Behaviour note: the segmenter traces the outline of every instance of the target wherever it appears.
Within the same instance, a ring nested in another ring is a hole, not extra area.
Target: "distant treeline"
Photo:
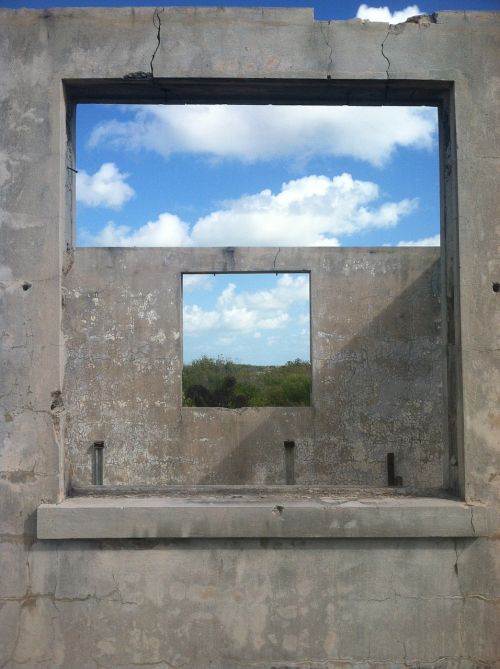
[[[293,406],[310,406],[311,372],[310,363],[297,359],[280,366],[261,366],[235,363],[223,358],[214,359],[204,356],[183,367],[183,406],[204,407],[223,407],[230,408],[276,406],[288,407]]]

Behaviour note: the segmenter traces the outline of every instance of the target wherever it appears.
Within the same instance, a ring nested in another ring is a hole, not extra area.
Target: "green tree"
[[[231,408],[240,408],[246,406],[308,406],[310,402],[311,380],[311,368],[309,363],[298,359],[279,366],[262,366],[239,364],[220,357],[215,359],[204,356],[183,367],[183,385],[184,391],[183,402],[184,406],[217,406]]]

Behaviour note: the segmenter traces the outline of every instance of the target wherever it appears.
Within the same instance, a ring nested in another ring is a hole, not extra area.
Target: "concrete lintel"
[[[467,505],[461,501],[433,498],[344,500],[323,498],[295,501],[280,501],[276,498],[266,500],[162,498],[70,498],[59,504],[42,504],[38,509],[37,526],[39,539],[205,538],[330,537],[334,538],[459,537],[485,536],[487,532],[486,514],[482,507]]]

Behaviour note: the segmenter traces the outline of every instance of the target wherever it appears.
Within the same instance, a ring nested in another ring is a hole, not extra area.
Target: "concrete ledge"
[[[38,508],[37,531],[39,539],[207,538],[261,538],[280,537],[284,538],[357,537],[391,538],[402,537],[470,537],[487,535],[486,509],[454,500],[431,498],[398,498],[345,500],[329,498],[281,502],[277,496],[266,500],[234,499],[197,499],[160,497],[142,498],[70,498],[59,504],[43,504]]]

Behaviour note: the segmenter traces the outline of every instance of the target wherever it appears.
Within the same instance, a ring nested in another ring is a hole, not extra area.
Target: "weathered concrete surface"
[[[326,494],[319,498],[296,499],[291,492],[287,495],[267,493],[260,495],[258,499],[250,495],[202,495],[180,498],[166,496],[143,498],[106,497],[102,498],[70,498],[59,504],[39,506],[37,517],[37,536],[42,539],[179,538],[257,538],[390,537],[394,538],[439,537],[475,537],[488,535],[486,517],[484,507],[469,505],[457,500],[401,497],[362,497],[351,499]]]
[[[72,479],[80,483],[92,483],[92,443],[97,440],[105,440],[104,483],[199,484],[277,484],[285,482],[284,440],[295,440],[296,483],[381,486],[387,484],[386,452],[395,452],[397,474],[407,486],[441,488],[443,481],[443,347],[440,340],[439,257],[438,249],[281,249],[239,249],[230,255],[232,271],[301,270],[310,271],[312,358],[312,404],[310,408],[207,409],[181,408],[181,372],[182,368],[181,279],[183,271],[212,271],[228,268],[225,249],[75,249],[74,262],[64,279],[64,331],[67,361],[63,393],[67,416],[66,446]]]
[[[487,540],[410,540],[347,539],[338,541],[221,540],[106,542],[38,542],[29,555],[32,590],[24,600],[12,598],[2,610],[5,659],[11,668],[24,661],[28,666],[46,669],[110,667],[128,669],[138,665],[198,669],[210,667],[305,667],[316,669],[346,667],[469,667],[494,666],[498,651],[496,606],[500,593],[487,574],[494,574],[495,544]]]
[[[458,305],[448,347],[461,363],[461,395],[458,408],[464,454],[452,468],[462,465],[466,500],[485,504],[490,537],[477,539],[189,540],[35,541],[36,509],[41,502],[55,502],[63,492],[64,397],[56,394],[63,389],[65,350],[62,334],[61,277],[66,243],[71,244],[71,218],[64,209],[72,186],[67,174],[66,119],[62,79],[119,78],[130,72],[147,71],[158,40],[151,7],[131,10],[0,11],[0,213],[2,305],[2,438],[0,454],[0,665],[4,669],[80,669],[145,667],[211,669],[288,667],[400,669],[410,667],[472,669],[500,666],[500,584],[499,307],[492,283],[499,280],[498,101],[498,15],[469,12],[439,13],[434,24],[428,20],[396,26],[356,22],[315,23],[309,11],[238,9],[165,9],[154,69],[155,77],[214,77],[379,80],[448,81],[453,83],[451,118],[458,153],[443,176],[445,207],[453,224],[445,239],[459,239],[454,291],[446,295]],[[453,159],[453,141],[444,151]]]

